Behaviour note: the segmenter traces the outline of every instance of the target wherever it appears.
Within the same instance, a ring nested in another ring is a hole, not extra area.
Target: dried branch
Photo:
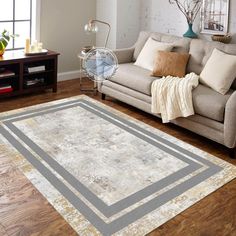
[[[176,4],[180,11],[183,13],[186,18],[188,18],[188,15],[187,15],[185,7],[178,1],[174,0],[169,0],[170,4]]]
[[[193,18],[193,22],[194,22],[201,8],[201,5],[199,5],[195,12],[195,16]]]
[[[179,9],[184,15],[187,20],[188,23],[193,23],[197,16],[200,10],[202,4],[202,0],[169,0],[169,3],[172,4],[176,4]]]

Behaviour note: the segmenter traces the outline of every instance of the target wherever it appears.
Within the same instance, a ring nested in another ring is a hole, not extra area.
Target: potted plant
[[[6,47],[7,47],[9,42],[11,38],[14,38],[18,35],[10,35],[8,31],[6,30],[5,30],[1,33],[0,34],[0,57],[4,54]]]
[[[202,2],[202,0],[169,0],[169,3],[172,4],[176,4],[179,9],[184,15],[187,21],[188,25],[188,31],[182,36],[192,38],[197,38],[197,34],[194,32],[193,31],[192,27],[195,20],[201,8]]]

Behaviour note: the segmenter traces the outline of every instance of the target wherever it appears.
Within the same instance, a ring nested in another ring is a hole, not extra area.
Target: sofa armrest
[[[116,56],[118,60],[118,62],[119,64],[130,63],[133,61],[134,47],[131,48],[122,49],[118,49],[114,50],[113,51]]]
[[[224,131],[224,135],[225,145],[230,148],[232,148],[236,147],[236,90],[230,97],[226,105],[225,114]]]

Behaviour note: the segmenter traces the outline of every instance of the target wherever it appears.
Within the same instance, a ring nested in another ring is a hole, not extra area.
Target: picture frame
[[[224,35],[228,33],[229,10],[229,0],[203,0],[203,2],[201,12],[201,33],[208,34],[220,35]]]

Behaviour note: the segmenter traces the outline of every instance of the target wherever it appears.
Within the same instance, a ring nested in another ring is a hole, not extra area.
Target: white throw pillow
[[[236,56],[227,54],[217,49],[214,49],[212,54],[208,61],[207,62],[201,74],[200,75],[200,82],[210,87],[216,91],[224,95],[228,92],[233,82],[236,77]]]
[[[173,47],[173,45],[172,44],[160,42],[155,40],[150,37],[147,41],[145,45],[139,55],[134,65],[139,66],[143,68],[148,70],[153,71],[157,51],[171,51]]]

